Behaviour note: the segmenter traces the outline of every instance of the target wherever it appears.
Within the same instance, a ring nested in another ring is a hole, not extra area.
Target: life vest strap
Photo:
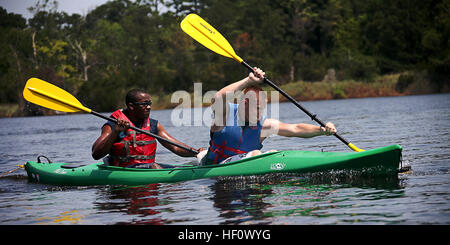
[[[247,151],[243,151],[239,149],[229,147],[224,144],[220,145],[215,144],[211,139],[210,144],[211,144],[210,148],[212,149],[211,145],[212,146],[213,146],[218,149],[214,150],[215,151],[219,149],[221,149],[233,152],[237,154],[240,154],[247,153]]]
[[[210,144],[209,150],[217,156],[214,157],[213,164],[217,164],[219,158],[221,159],[225,159],[233,155],[224,154],[224,150],[230,151],[234,153],[239,154],[247,153],[247,151],[244,151],[226,146],[226,141],[225,141],[220,145],[215,144],[211,139]],[[213,146],[216,148],[215,150],[213,147]]]
[[[149,141],[138,141],[134,142],[136,143],[136,145],[140,146],[153,144],[157,142],[155,140],[151,140]],[[126,144],[130,142],[128,141],[123,141],[125,140],[118,142],[119,143]]]
[[[151,160],[155,158],[155,156],[153,155],[150,156],[146,155],[129,155],[127,156],[109,156],[114,160],[118,160],[120,162],[129,162],[131,160]]]

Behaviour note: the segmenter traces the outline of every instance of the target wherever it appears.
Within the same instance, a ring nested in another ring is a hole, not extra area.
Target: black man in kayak
[[[162,168],[159,164],[155,163],[155,156],[157,144],[155,138],[148,135],[137,132],[129,128],[130,125],[150,132],[161,137],[184,146],[190,149],[195,149],[186,145],[172,137],[157,120],[150,118],[150,114],[152,102],[148,93],[139,89],[135,89],[128,92],[125,99],[127,108],[117,110],[111,114],[111,117],[117,119],[117,124],[108,121],[103,125],[101,135],[94,143],[92,147],[92,157],[97,160],[109,154],[104,160],[108,165],[136,168],[149,168],[158,169]],[[159,139],[158,140],[163,146],[179,156],[186,157],[195,157],[196,154]],[[200,151],[203,149],[196,149],[195,150]]]
[[[201,153],[198,157],[202,164],[215,164],[233,161],[261,154],[262,143],[264,139],[273,134],[289,137],[294,137],[309,138],[322,135],[331,135],[338,132],[332,122],[328,122],[325,127],[302,123],[294,124],[288,124],[272,118],[265,118],[263,115],[267,102],[265,94],[258,85],[264,80],[265,73],[260,69],[255,67],[253,72],[243,79],[227,86],[223,88],[215,94],[214,101],[212,105],[212,109],[214,114],[214,120],[210,130],[210,141],[208,150]],[[238,104],[229,103],[230,98],[233,99],[233,94],[239,91],[243,91]]]

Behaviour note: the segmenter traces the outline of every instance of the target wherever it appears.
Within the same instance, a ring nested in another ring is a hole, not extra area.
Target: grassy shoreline
[[[408,72],[395,74],[385,75],[376,77],[372,82],[364,82],[351,80],[339,81],[324,81],[310,82],[300,81],[288,83],[278,86],[297,101],[308,101],[358,98],[400,96],[426,94],[443,93],[450,93],[450,86],[448,85],[441,87],[423,76]],[[179,105],[170,102],[171,94],[161,96],[152,95],[155,109],[169,109],[177,107]],[[267,91],[269,102],[271,101],[270,92],[275,90],[266,84],[262,89]],[[402,81],[401,76],[410,77],[412,80],[405,84]],[[288,102],[286,98],[281,95],[278,98],[280,102]],[[209,103],[203,103],[202,106],[209,106]],[[191,101],[193,101],[193,93],[190,93],[191,97]]]
[[[297,81],[278,86],[283,90],[298,101],[306,101],[355,98],[381,97],[440,93],[446,93],[450,92],[450,86],[446,84],[442,87],[438,86],[422,76],[418,76],[411,73],[406,72],[397,74],[379,76],[371,82],[361,82],[352,80],[340,81],[325,81],[311,82]],[[172,109],[176,107],[180,104],[171,103],[171,98],[172,94],[167,94],[163,95],[151,95],[153,102],[152,110]],[[19,111],[19,104],[0,104],[0,117],[8,117],[23,116],[23,113]],[[46,110],[41,114],[48,115],[62,114],[50,110]],[[267,91],[271,102],[270,93],[273,89],[267,85],[262,88]],[[288,100],[280,95],[279,102],[285,102]],[[190,93],[191,101],[193,101],[193,93]],[[209,106],[209,103],[203,103],[202,106]],[[406,83],[404,77],[409,78]]]
[[[11,104],[7,103],[9,104],[0,104],[0,117],[13,117],[18,114],[17,113],[19,109],[19,105],[17,104]]]

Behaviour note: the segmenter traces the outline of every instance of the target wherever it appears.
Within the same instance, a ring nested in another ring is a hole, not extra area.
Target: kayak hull
[[[363,170],[376,169],[377,174],[390,175],[396,174],[401,160],[401,145],[392,145],[361,152],[326,152],[304,151],[281,151],[268,153],[225,164],[203,166],[183,165],[176,165],[172,168],[158,169],[139,169],[107,166],[102,163],[95,163],[78,167],[71,167],[64,163],[44,163],[29,161],[25,165],[29,181],[47,184],[60,185],[142,185],[154,183],[160,183],[175,182],[222,176],[239,176],[258,175],[278,173],[309,173],[336,170]]]

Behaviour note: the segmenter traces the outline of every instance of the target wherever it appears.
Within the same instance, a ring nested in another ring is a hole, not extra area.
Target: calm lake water
[[[450,94],[302,102],[303,106],[315,113],[324,121],[333,121],[342,136],[364,150],[395,144],[403,146],[403,161],[412,167],[412,172],[388,178],[363,177],[330,173],[289,176],[273,176],[253,178],[231,178],[205,179],[167,184],[153,184],[142,187],[101,186],[97,187],[61,187],[28,182],[25,171],[21,169],[0,179],[0,225],[15,224],[242,224],[304,225],[315,224],[450,224]],[[104,121],[89,114],[44,117],[0,118],[0,172],[6,172],[42,154],[57,162],[80,163],[92,163],[96,161],[91,158],[91,146],[100,133],[100,128]],[[335,137],[318,137],[310,139],[286,138],[275,136],[265,140],[263,150],[278,149],[282,150],[351,151]],[[209,140],[208,126],[175,127],[171,121],[172,110],[152,111],[152,117],[158,119],[172,136],[195,147],[206,147]],[[279,120],[290,123],[299,122],[313,123],[306,115],[290,103],[280,103],[279,108]],[[157,161],[167,163],[184,163],[195,159],[178,157],[159,145],[157,152]]]

